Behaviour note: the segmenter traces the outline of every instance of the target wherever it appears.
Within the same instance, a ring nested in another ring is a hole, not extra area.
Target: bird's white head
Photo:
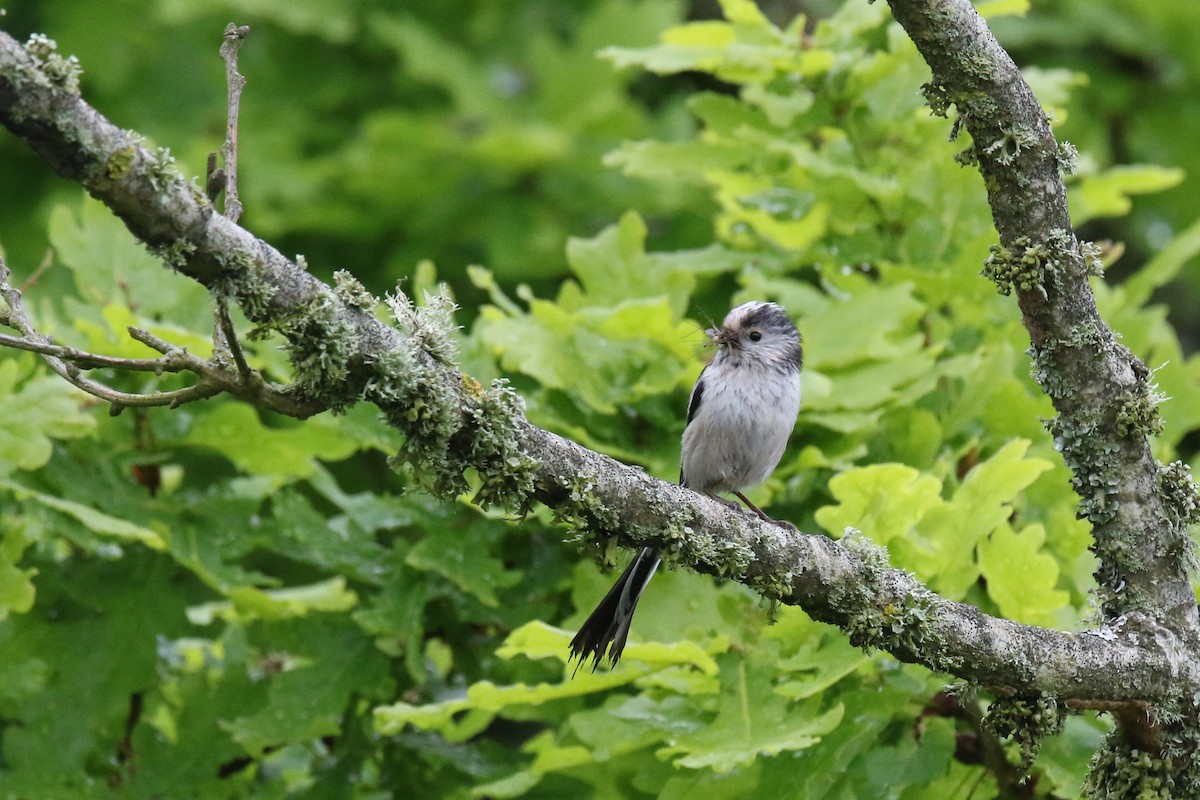
[[[718,348],[717,359],[730,361],[730,365],[751,364],[776,367],[781,370],[798,370],[802,362],[801,338],[796,327],[782,307],[774,303],[759,301],[751,301],[736,307],[729,312],[719,328],[711,328],[706,332]]]

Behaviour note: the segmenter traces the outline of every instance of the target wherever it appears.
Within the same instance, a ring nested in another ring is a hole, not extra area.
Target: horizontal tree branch
[[[538,499],[596,539],[657,548],[670,561],[743,583],[768,597],[800,606],[815,618],[841,626],[855,642],[972,682],[1023,693],[1050,693],[1087,700],[1152,699],[1200,690],[1197,665],[1148,619],[1132,614],[1123,625],[1092,633],[1064,633],[991,617],[970,606],[940,599],[912,577],[887,565],[885,552],[856,535],[841,541],[786,531],[630,467],[528,423],[512,393],[499,385],[486,390],[454,367],[434,310],[413,310],[401,296],[392,300],[399,329],[386,326],[367,311],[361,288],[347,278],[332,290],[261,241],[215,212],[204,193],[170,170],[162,154],[151,153],[81,100],[53,55],[33,54],[0,32],[0,122],[31,145],[60,174],[83,185],[175,269],[240,304],[251,321],[278,329],[289,341],[298,379],[316,403],[338,408],[363,398],[375,403],[407,437],[406,456],[445,494],[463,490],[462,470],[473,467],[484,482],[480,497],[519,508]]]

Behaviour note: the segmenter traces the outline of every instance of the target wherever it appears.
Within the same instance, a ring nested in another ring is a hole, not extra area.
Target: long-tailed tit
[[[732,493],[763,520],[774,522],[742,494],[742,490],[764,482],[780,461],[795,423],[801,399],[800,380],[802,353],[800,334],[781,306],[755,300],[731,309],[720,327],[705,331],[718,348],[715,356],[702,372],[691,394],[681,449],[681,484],[736,509],[734,502],[718,496],[719,491]],[[606,654],[614,667],[621,657],[637,602],[661,560],[655,550],[648,547],[641,550],[570,642],[571,658],[580,658],[580,665],[590,657],[595,668]]]

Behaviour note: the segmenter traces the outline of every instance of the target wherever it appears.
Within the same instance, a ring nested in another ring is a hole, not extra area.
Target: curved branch
[[[526,421],[509,394],[490,394],[448,362],[447,348],[435,346],[437,330],[422,329],[420,314],[410,320],[401,297],[394,301],[404,333],[385,325],[365,310],[360,287],[340,281],[336,292],[215,211],[202,192],[165,168],[164,162],[107,121],[8,36],[0,33],[0,122],[31,145],[62,175],[79,182],[117,214],[136,236],[164,255],[172,267],[240,303],[249,319],[278,328],[291,338],[297,371],[312,372],[320,361],[323,380],[309,383],[311,391],[331,391],[335,405],[367,397],[407,433],[408,458],[436,461],[442,478],[475,466],[487,487],[498,484],[493,497],[519,507],[537,499],[599,538],[634,546],[652,545],[668,558],[702,572],[740,581],[768,597],[800,606],[817,619],[842,626],[856,642],[970,681],[1025,692],[1046,692],[1087,700],[1165,697],[1200,690],[1200,670],[1163,631],[1132,614],[1125,626],[1094,633],[1064,633],[993,618],[968,605],[942,600],[906,573],[887,567],[885,552],[855,536],[839,541],[786,531],[586,449]]]
[[[1187,575],[1190,554],[1189,515],[1172,507],[1171,491],[1162,491],[1162,471],[1151,452],[1147,436],[1158,430],[1155,393],[1147,367],[1123,346],[1098,313],[1088,280],[1094,258],[1073,234],[1062,173],[1065,168],[1047,117],[1020,72],[968,0],[888,0],[893,13],[932,70],[932,81],[923,88],[933,110],[944,115],[953,104],[973,140],[967,160],[978,161],[1001,244],[984,270],[1006,293],[1015,292],[1032,345],[1035,374],[1060,415],[1049,426],[1074,475],[1073,484],[1081,499],[1080,514],[1091,520],[1101,565],[1097,574],[1103,611],[1109,619],[1134,609],[1149,613],[1194,641],[1200,637],[1195,597]]]
[[[325,407],[298,396],[290,388],[269,384],[242,360],[238,360],[238,371],[235,375],[216,357],[211,361],[199,357],[146,331],[133,327],[127,329],[132,338],[160,352],[161,356],[154,359],[136,359],[105,356],[54,343],[49,337],[39,333],[25,312],[21,291],[10,284],[10,269],[0,256],[0,297],[8,307],[0,311],[0,322],[18,330],[22,336],[0,334],[0,345],[39,354],[51,369],[74,386],[111,404],[114,416],[127,407],[177,407],[186,403],[211,398],[223,393],[230,393],[273,411],[302,419],[325,410]],[[108,369],[137,372],[170,373],[191,372],[199,378],[196,384],[175,390],[140,393],[123,392],[80,374],[82,370]],[[233,329],[226,312],[223,320]]]
[[[155,373],[181,371],[172,367],[160,359],[135,359],[95,354],[67,346],[55,344],[51,341],[35,340],[26,337],[0,333],[0,346],[32,352],[45,356],[51,356],[65,362],[69,362],[81,369],[98,369],[105,368],[132,371],[151,372]]]

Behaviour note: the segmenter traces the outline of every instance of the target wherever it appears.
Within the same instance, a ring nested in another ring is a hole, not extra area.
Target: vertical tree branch
[[[246,82],[238,70],[238,57],[241,45],[250,30],[248,26],[238,26],[229,22],[224,32],[220,53],[226,65],[227,91],[227,121],[226,138],[221,149],[222,159],[224,163],[224,189],[225,193],[224,214],[231,222],[237,223],[243,210],[238,194],[238,124],[241,94]],[[238,371],[244,381],[250,381],[254,373],[246,360],[229,314],[228,303],[225,297],[216,295],[216,322],[213,335],[215,352],[226,352],[231,356]],[[210,174],[212,171],[212,159],[210,155]]]
[[[979,164],[1000,241],[985,269],[1004,293],[1015,293],[1031,340],[1035,374],[1059,414],[1048,426],[1074,475],[1073,484],[1080,497],[1079,515],[1093,522],[1102,610],[1110,618],[1132,611],[1145,612],[1195,640],[1198,620],[1195,597],[1188,579],[1191,513],[1175,504],[1176,494],[1195,495],[1194,485],[1179,487],[1152,457],[1148,439],[1159,426],[1149,369],[1123,346],[1098,313],[1088,280],[1094,260],[1073,234],[1062,175],[1064,164],[1046,116],[1025,80],[968,0],[888,0],[893,13],[931,68],[932,80],[923,88],[934,112],[945,115],[952,105],[974,142],[961,159]]]
[[[239,26],[229,22],[224,32],[224,40],[219,50],[226,65],[227,90],[228,94],[227,135],[221,151],[226,176],[225,191],[224,215],[234,223],[238,221],[243,211],[238,194],[237,154],[238,150],[238,122],[241,92],[246,82],[244,77],[238,71],[238,55],[242,42],[251,29],[247,26]]]

